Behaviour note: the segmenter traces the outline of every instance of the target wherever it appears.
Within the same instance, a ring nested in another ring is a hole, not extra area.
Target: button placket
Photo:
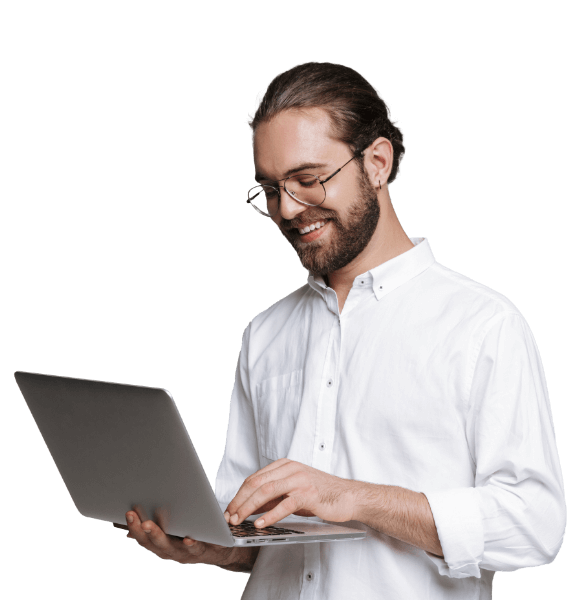
[[[300,595],[300,600],[315,600],[318,587],[320,580],[320,548],[321,544],[303,544],[304,559],[303,574],[303,583]]]
[[[339,363],[341,335],[341,325],[340,320],[336,319],[332,328],[327,352],[322,374],[322,383],[318,400],[318,406],[315,431],[313,442],[313,448],[312,467],[326,472],[330,471],[332,454],[331,450],[334,433],[337,396],[336,395],[336,380],[335,376]]]

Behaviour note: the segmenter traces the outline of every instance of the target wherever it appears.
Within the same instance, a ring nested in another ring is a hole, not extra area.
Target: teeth
[[[312,224],[303,228],[298,229],[299,233],[302,234],[302,235],[314,230],[314,229],[318,229],[325,225],[326,221],[321,221]]]

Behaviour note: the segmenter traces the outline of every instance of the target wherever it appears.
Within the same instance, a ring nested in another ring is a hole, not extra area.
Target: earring
[[[381,183],[379,179],[379,186],[381,190]]]

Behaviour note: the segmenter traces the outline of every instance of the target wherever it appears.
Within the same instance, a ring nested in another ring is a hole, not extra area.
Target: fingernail
[[[230,516],[228,511],[225,511],[224,514],[225,519],[228,520],[229,520]]]
[[[128,517],[127,515],[127,520],[129,523],[133,523],[133,517],[134,516],[130,515]]]
[[[148,534],[149,533],[151,532],[151,529],[143,529],[144,532]]]
[[[231,522],[234,523],[239,519],[239,518],[237,514],[234,514],[230,519]]]
[[[263,526],[264,522],[264,519],[260,519],[255,522],[256,527],[260,527]]]

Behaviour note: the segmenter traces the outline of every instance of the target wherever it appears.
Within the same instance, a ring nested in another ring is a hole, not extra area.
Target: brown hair
[[[389,109],[373,87],[355,70],[338,64],[309,62],[295,67],[275,77],[270,84],[250,124],[254,134],[259,124],[270,120],[284,110],[308,108],[322,108],[327,110],[333,125],[335,137],[348,145],[354,154],[361,152],[370,145],[379,137],[386,137],[393,145],[393,162],[388,184],[395,180],[398,170],[400,161],[404,153],[403,136],[401,132],[392,122],[389,117]]]

